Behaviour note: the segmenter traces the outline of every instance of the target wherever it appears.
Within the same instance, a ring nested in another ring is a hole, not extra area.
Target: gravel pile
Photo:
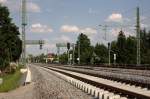
[[[36,96],[36,99],[92,99],[94,98],[90,96],[78,89],[68,83],[62,79],[58,78],[55,74],[54,76],[51,72],[46,71],[43,69],[39,67],[35,66],[31,65],[33,66],[30,66],[31,71],[33,76],[32,79],[33,80],[35,84],[35,88],[34,88]]]

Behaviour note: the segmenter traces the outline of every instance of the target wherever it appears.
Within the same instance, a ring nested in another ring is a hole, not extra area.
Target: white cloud
[[[56,47],[55,43],[51,43],[53,42],[51,41],[47,38],[42,39],[45,41],[45,45],[44,43],[43,48],[47,54],[47,50],[51,52],[54,52],[54,50]]]
[[[112,13],[106,20],[106,21],[111,22],[122,22],[123,21],[123,17],[122,14],[118,13]]]
[[[38,4],[37,6],[37,4],[32,2],[28,2],[27,5],[27,10],[30,12],[41,12],[41,8],[40,8]]]
[[[141,28],[147,28],[149,26],[147,24],[141,23]]]
[[[21,7],[22,3],[21,0],[0,0],[0,3],[4,4],[6,6],[12,11],[18,11],[16,12],[21,11]],[[40,12],[41,12],[41,9],[39,5],[33,2],[27,2],[27,11],[30,12],[35,12],[33,13],[37,12],[35,13]]]
[[[83,28],[79,28],[78,26],[72,25],[63,25],[60,30],[61,32],[72,33],[83,33],[89,36],[96,34],[97,34],[97,30],[94,29],[89,27]]]
[[[43,25],[39,23],[35,23],[37,24],[32,24],[31,29],[30,27],[31,32],[43,33],[52,32],[53,32],[53,29],[50,27],[46,25]]]
[[[71,41],[70,37],[63,35],[59,36],[61,37],[54,38],[54,42],[56,43],[60,43],[61,42],[62,43],[71,42]]]
[[[117,37],[119,33],[121,30],[119,28],[115,28],[111,30],[110,29],[110,33],[114,36]]]
[[[45,44],[44,44],[43,48],[46,49],[47,49],[51,50],[55,48],[57,46],[54,44],[47,43]]]
[[[84,28],[86,29],[81,29],[80,32],[83,33],[87,34],[89,36],[96,34],[97,34],[97,30],[90,28]]]
[[[77,26],[73,25],[63,25],[60,30],[62,32],[79,32],[79,28]]]
[[[116,37],[120,34],[119,33],[121,30],[120,28],[114,28],[110,30],[111,35],[115,37]],[[127,36],[133,36],[135,34],[130,31],[122,30],[122,31],[124,32],[125,36],[129,37]]]
[[[68,36],[62,35],[59,39],[60,41],[65,42],[70,42],[71,40]]]
[[[0,4],[1,2],[2,4],[7,2],[7,0],[0,0]]]
[[[0,0],[0,4],[3,4],[8,7],[10,11],[19,11],[21,2],[18,0]]]

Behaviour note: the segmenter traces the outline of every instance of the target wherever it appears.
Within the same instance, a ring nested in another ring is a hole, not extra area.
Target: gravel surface
[[[35,87],[37,92],[35,92],[40,94],[36,95],[36,99],[92,99],[94,98],[90,96],[78,89],[68,83],[62,79],[59,78],[55,75],[51,74],[51,72],[46,71],[43,69],[39,67],[34,66],[30,66],[31,68],[31,70],[34,76],[35,75],[37,76],[33,77],[33,81],[36,83]]]
[[[60,66],[62,67],[59,66],[55,66],[62,69],[66,69],[71,70],[79,71],[87,73],[94,74],[107,77],[116,78],[124,80],[127,80],[136,82],[141,83],[150,84],[150,77],[147,76],[137,75],[130,73],[131,74],[125,73],[127,74],[120,72],[122,71],[118,72],[112,72],[112,70],[108,71],[110,70],[105,71],[101,70],[97,71],[88,69],[78,68],[66,67]],[[135,73],[134,71],[133,73]]]
[[[31,65],[30,64],[30,68],[32,76],[32,83],[27,85],[28,86],[22,86],[13,91],[11,91],[7,93],[0,93],[0,99],[93,99],[93,97],[89,95],[88,95],[75,87],[68,83],[67,82],[48,71],[40,67],[33,65],[35,66]]]

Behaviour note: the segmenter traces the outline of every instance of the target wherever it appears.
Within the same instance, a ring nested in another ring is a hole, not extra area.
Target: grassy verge
[[[0,86],[0,92],[7,92],[16,88],[19,86],[19,81],[21,77],[21,74],[20,69],[17,69],[13,74],[9,74],[2,77],[0,78],[3,78],[3,82]]]

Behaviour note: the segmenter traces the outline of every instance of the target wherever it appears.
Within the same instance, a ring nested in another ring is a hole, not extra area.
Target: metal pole
[[[75,44],[73,44],[73,58],[72,56],[73,62],[73,66],[74,64],[74,60],[75,48]]]
[[[104,29],[103,29],[105,32],[105,37],[104,38],[106,42],[107,40],[107,27],[109,26],[105,25],[104,24]]]
[[[110,58],[110,51],[111,51],[110,47],[111,47],[110,43],[108,43],[108,51],[109,57],[108,62],[109,60],[109,67],[111,65]]]
[[[141,58],[140,53],[141,55],[140,50],[140,41],[141,43],[140,38],[141,40],[140,35],[140,18],[139,11],[139,7],[137,7],[137,24],[136,29],[137,27],[136,31],[137,29],[137,65],[139,66],[141,63]]]
[[[22,62],[25,67],[26,65],[26,46],[25,42],[26,38],[25,31],[26,33],[26,24],[27,26],[26,19],[26,0],[22,0]]]
[[[47,47],[47,51],[46,60],[46,65],[48,62],[48,49]]]
[[[60,54],[60,49],[61,48],[57,47],[57,55],[58,63],[60,63],[59,52]]]
[[[67,52],[68,56],[68,66],[70,63],[70,56],[69,52],[70,52],[68,48]]]
[[[78,41],[78,64],[80,64],[80,41]]]
[[[114,54],[114,65],[116,65],[116,54]]]
[[[107,36],[107,28],[110,26],[106,25],[98,25],[104,27],[104,29],[103,29],[105,33],[105,38],[104,36],[105,41],[110,41],[108,40],[109,38]],[[110,46],[110,42],[108,42],[108,65],[110,66],[111,65],[110,60],[110,50],[111,52]]]

